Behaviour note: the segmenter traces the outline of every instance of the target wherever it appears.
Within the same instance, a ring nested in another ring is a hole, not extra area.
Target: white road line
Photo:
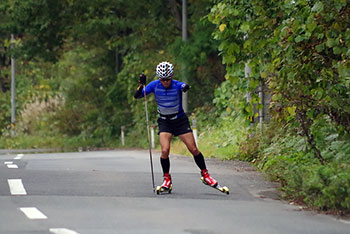
[[[13,159],[18,160],[23,159],[21,158],[25,155],[23,154],[19,154]]]
[[[36,208],[34,207],[27,207],[23,208],[18,208],[28,217],[26,218],[33,219],[47,219],[47,216],[45,215]]]
[[[80,234],[76,232],[75,231],[63,228],[50,228],[49,231],[54,234]]]
[[[15,164],[10,164],[6,166],[9,168],[12,169],[16,169],[19,167]]]
[[[350,224],[350,221],[342,219],[336,219],[342,223],[349,224]]]
[[[4,164],[7,165],[13,164],[13,162],[11,161],[5,161]]]
[[[21,179],[8,179],[8,184],[10,189],[11,195],[27,195],[26,191],[24,187]]]

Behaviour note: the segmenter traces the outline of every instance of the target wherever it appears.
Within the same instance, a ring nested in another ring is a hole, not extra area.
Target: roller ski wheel
[[[171,194],[172,189],[172,185],[168,188],[160,186],[157,186],[156,191],[157,195],[163,194],[166,193]]]
[[[218,183],[212,186],[207,183],[204,179],[205,178],[201,177],[202,182],[206,185],[210,187],[220,191],[221,192],[226,194],[229,195],[229,188],[225,186],[220,186]]]
[[[222,192],[223,193],[229,194],[229,189],[225,186],[221,187],[218,183],[214,178],[210,176],[207,169],[201,171],[201,175],[202,175],[201,179],[204,184],[216,189]]]

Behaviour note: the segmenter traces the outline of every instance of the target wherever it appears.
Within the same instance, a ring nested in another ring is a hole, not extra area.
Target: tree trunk
[[[297,119],[300,124],[303,131],[303,135],[307,137],[307,140],[310,146],[314,153],[314,155],[320,162],[323,166],[325,163],[325,161],[321,154],[320,150],[317,148],[314,136],[311,131],[310,128],[313,122],[312,120],[307,117],[306,112],[305,110],[301,110],[297,111]]]
[[[182,20],[181,15],[179,11],[177,1],[175,0],[169,0],[169,2],[171,13],[173,16],[175,20],[175,24],[176,28],[180,31],[182,30]]]

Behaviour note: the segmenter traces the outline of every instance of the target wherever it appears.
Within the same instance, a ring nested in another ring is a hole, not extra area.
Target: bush
[[[315,207],[322,211],[331,210],[337,210],[343,213],[347,213],[350,212],[350,169],[349,165],[341,165],[333,163],[325,166],[316,164],[312,165],[296,164],[298,163],[292,162],[287,163],[284,161],[282,156],[280,159],[274,162],[274,164],[269,164],[269,168],[264,168],[267,172],[275,175],[274,170],[278,170],[279,180],[283,185],[282,190],[286,198],[296,200],[310,206]]]
[[[242,154],[246,155],[245,158],[251,160],[264,172],[273,180],[281,183],[281,190],[284,197],[324,211],[335,210],[343,214],[350,212],[350,179],[349,146],[346,142],[347,136],[339,136],[333,133],[334,129],[327,124],[315,134],[318,135],[317,144],[323,144],[321,148],[327,162],[323,166],[319,160],[314,157],[312,150],[307,147],[305,138],[297,135],[292,131],[287,131],[284,127],[277,128],[281,123],[272,123],[265,127],[264,134],[257,134],[247,140],[240,149]],[[246,156],[250,155],[250,158]]]

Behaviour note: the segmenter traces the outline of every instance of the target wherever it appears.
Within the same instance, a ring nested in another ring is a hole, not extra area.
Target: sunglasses
[[[170,81],[172,79],[170,78],[160,78],[160,81]]]

